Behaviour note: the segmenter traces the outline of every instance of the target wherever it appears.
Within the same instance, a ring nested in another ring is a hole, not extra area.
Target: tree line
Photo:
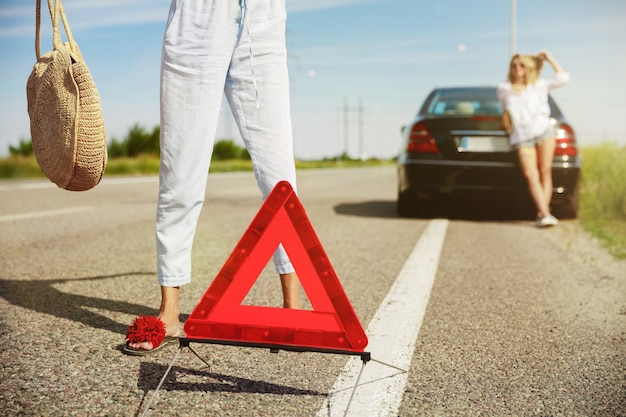
[[[135,157],[145,155],[160,156],[160,125],[155,126],[151,131],[138,124],[134,124],[129,130],[125,137],[121,141],[114,137],[107,145],[108,157],[112,159],[116,158]],[[240,159],[249,160],[250,156],[246,148],[239,146],[231,139],[220,139],[215,142],[212,158],[212,160],[225,160]],[[32,142],[30,138],[21,137],[17,146],[9,145],[9,154],[12,156],[29,156],[33,154]]]

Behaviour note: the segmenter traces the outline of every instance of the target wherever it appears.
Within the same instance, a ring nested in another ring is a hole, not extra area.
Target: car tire
[[[396,207],[398,216],[410,218],[432,218],[436,217],[440,209],[440,203],[436,200],[429,200],[416,198],[410,195],[404,194],[399,194]]]
[[[578,215],[579,202],[578,195],[576,195],[561,205],[555,206],[554,211],[557,218],[564,219],[576,219]]]
[[[417,217],[418,208],[415,199],[405,194],[400,193],[397,200],[396,209],[398,216],[403,217]]]

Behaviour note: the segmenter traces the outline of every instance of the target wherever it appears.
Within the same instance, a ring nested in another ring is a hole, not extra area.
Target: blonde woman
[[[507,81],[500,84],[498,88],[498,96],[503,112],[502,122],[504,128],[509,134],[511,146],[516,150],[522,172],[528,184],[529,190],[537,210],[536,227],[556,226],[559,222],[550,212],[550,203],[553,191],[552,176],[552,162],[556,145],[555,132],[550,120],[550,110],[548,102],[549,90],[567,84],[570,77],[548,51],[543,50],[536,55],[515,55],[511,58]],[[540,78],[540,73],[545,60],[554,68],[555,76],[551,79]]]

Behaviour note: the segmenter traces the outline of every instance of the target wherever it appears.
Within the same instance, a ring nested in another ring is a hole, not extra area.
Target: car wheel
[[[416,213],[416,208],[415,204],[414,199],[404,194],[399,194],[397,199],[396,208],[397,214],[401,217],[415,217]]]
[[[400,217],[421,218],[432,218],[436,216],[439,206],[438,202],[433,200],[427,200],[416,198],[406,194],[399,194],[396,207],[397,209],[397,213]]]
[[[579,204],[578,195],[571,198],[561,205],[555,206],[554,211],[557,218],[566,219],[576,219],[578,214],[578,210]]]

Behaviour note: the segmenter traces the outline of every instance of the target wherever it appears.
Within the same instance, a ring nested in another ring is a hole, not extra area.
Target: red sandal
[[[166,328],[164,323],[160,318],[153,316],[137,316],[127,330],[126,337],[127,342],[123,350],[127,354],[137,356],[144,356],[153,354],[159,351],[166,346],[178,342],[179,338],[176,336],[166,336]],[[150,342],[154,348],[149,350],[129,347],[129,343],[141,343],[144,342]]]

